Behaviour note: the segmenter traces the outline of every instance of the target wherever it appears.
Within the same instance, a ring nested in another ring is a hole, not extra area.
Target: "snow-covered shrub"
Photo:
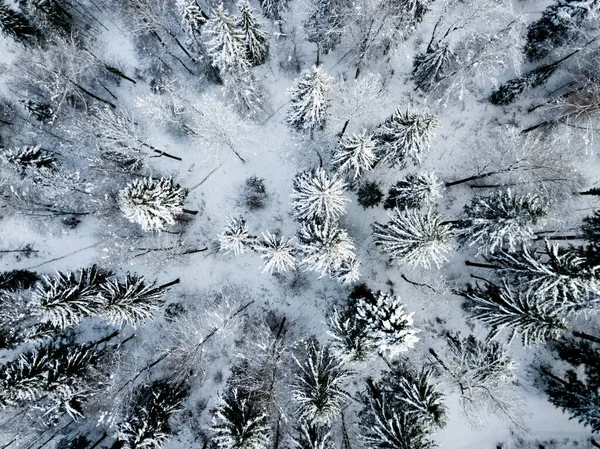
[[[175,225],[175,217],[183,212],[183,203],[187,195],[187,191],[173,182],[172,178],[166,178],[154,179],[149,177],[134,180],[119,192],[118,199],[120,209],[128,220],[141,226],[144,231],[163,231],[167,225]]]

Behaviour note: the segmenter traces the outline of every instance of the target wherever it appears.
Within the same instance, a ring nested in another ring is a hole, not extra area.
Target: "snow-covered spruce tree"
[[[263,260],[263,271],[270,274],[277,273],[283,273],[295,268],[296,264],[296,249],[293,245],[291,239],[287,240],[284,238],[268,232],[262,234],[262,239],[257,242],[254,247]]]
[[[39,146],[25,146],[7,150],[1,153],[2,159],[8,163],[13,165],[21,170],[32,169],[42,169],[40,168],[52,169],[56,167],[56,159],[53,154],[40,148]]]
[[[305,421],[301,419],[295,427],[295,432],[291,437],[294,447],[298,449],[334,449],[336,446],[329,427]]]
[[[249,116],[253,116],[257,114],[262,110],[264,101],[260,87],[253,74],[248,70],[231,70],[223,75],[223,91],[225,95],[231,99],[241,113]]]
[[[585,341],[562,340],[554,345],[560,359],[570,364],[570,368],[562,376],[555,373],[551,366],[541,366],[540,375],[543,382],[543,388],[552,404],[561,409],[585,425],[590,426],[593,432],[600,432],[600,382],[598,362],[600,358],[600,352],[597,346]]]
[[[339,174],[348,176],[355,180],[359,179],[365,171],[371,171],[375,166],[377,159],[375,153],[375,142],[372,135],[363,130],[360,134],[356,134],[342,139],[335,148],[332,160],[332,164]]]
[[[258,237],[250,235],[245,219],[242,217],[232,217],[227,220],[227,224],[224,231],[219,236],[220,250],[225,252],[225,254],[232,253],[237,256],[243,254],[247,251],[253,249]]]
[[[241,29],[237,27],[235,17],[226,11],[221,3],[212,12],[209,19],[203,27],[203,34],[205,37],[205,43],[208,54],[212,60],[212,64],[219,69],[222,75],[232,71],[246,71],[250,65],[247,54],[247,49],[244,35]]]
[[[379,183],[375,181],[364,181],[359,184],[357,191],[357,201],[364,209],[372,207],[378,206],[382,200],[384,196]]]
[[[109,279],[102,284],[100,295],[102,304],[98,310],[98,314],[110,323],[114,325],[122,326],[124,324],[128,324],[134,327],[150,319],[164,302],[164,297],[165,289],[157,286],[153,283],[147,283],[143,277],[139,277],[128,273],[123,282],[116,279]]]
[[[188,192],[173,182],[172,177],[156,179],[149,177],[134,180],[119,192],[118,199],[119,207],[129,221],[141,225],[143,231],[163,231],[167,225],[175,225],[175,216],[183,212],[183,204]]]
[[[100,294],[103,286],[111,274],[100,269],[95,265],[89,268],[83,268],[77,273],[70,271],[65,273],[59,272],[53,277],[44,275],[41,282],[36,287],[32,294],[32,302],[36,313],[42,316],[42,321],[63,329],[71,325],[77,324],[84,318],[96,314],[102,304]]]
[[[501,248],[506,248],[510,251],[515,251],[517,247],[529,241],[534,237],[534,227],[542,222],[548,212],[547,206],[537,194],[515,194],[509,189],[505,191],[499,191],[488,195],[476,196],[464,208],[465,217],[461,224],[461,229],[458,234],[460,244],[471,246],[477,245],[478,253],[492,253]]]
[[[0,30],[6,35],[11,37],[17,41],[26,44],[33,44],[41,38],[40,32],[27,16],[16,10],[10,7],[6,0],[0,0]]]
[[[0,367],[0,403],[4,406],[18,407],[31,406],[43,413],[46,424],[55,424],[65,412],[75,419],[83,416],[83,404],[96,393],[103,382],[102,377],[98,371],[98,366],[108,350],[70,344],[68,345],[45,345],[22,354],[16,359]]]
[[[430,366],[425,366],[418,372],[404,362],[393,361],[391,370],[385,373],[382,381],[382,385],[393,394],[390,399],[396,402],[398,407],[404,409],[405,413],[410,414],[414,414],[425,422],[436,428],[443,428],[446,423],[446,414],[447,410],[444,404],[444,395],[436,390],[432,378],[435,370]]]
[[[466,306],[475,317],[491,327],[490,338],[494,338],[503,330],[512,331],[513,336],[520,335],[524,346],[529,346],[560,338],[569,328],[564,318],[566,312],[563,306],[536,294],[531,290],[514,290],[505,282],[500,286],[487,283],[483,286],[479,285],[469,286],[465,294],[468,299]]]
[[[441,199],[443,187],[434,173],[423,174],[417,173],[410,173],[391,187],[385,200],[383,205],[385,209],[390,209],[397,208],[401,210],[406,209],[417,209],[426,206],[431,206],[439,197]]]
[[[251,394],[247,394],[236,388],[230,388],[220,396],[219,404],[215,416],[215,421],[212,428],[215,434],[214,440],[219,449],[264,449],[268,446],[270,438],[269,431],[269,417],[262,409],[260,405]]]
[[[195,0],[177,0],[177,5],[181,18],[181,20],[186,27],[187,31],[190,36],[199,35],[202,27],[208,20],[209,18]]]
[[[419,266],[429,269],[434,264],[439,268],[447,259],[446,254],[452,251],[453,247],[452,241],[453,235],[452,226],[444,222],[437,212],[430,208],[424,215],[414,210],[403,210],[395,209],[387,224],[381,224],[376,222],[372,225],[375,244],[382,247],[391,259],[407,263],[414,267]]]
[[[289,0],[260,0],[260,3],[264,16],[272,20],[277,21],[283,20],[283,13],[287,8]]]
[[[427,113],[419,113],[397,109],[394,114],[384,121],[375,131],[375,138],[379,162],[385,162],[391,167],[405,168],[409,159],[415,164],[420,165],[422,155],[428,148],[431,140],[439,123],[435,116]]]
[[[357,299],[355,307],[358,322],[363,325],[369,337],[376,342],[378,350],[382,353],[388,353],[392,358],[411,349],[420,340],[417,336],[418,330],[413,325],[413,319],[414,313],[406,313],[399,297],[379,291],[375,293],[370,292]]]
[[[584,307],[590,296],[600,292],[600,281],[597,276],[598,266],[589,266],[578,250],[550,243],[546,239],[544,252],[539,252],[524,245],[516,252],[508,252],[501,250],[487,256],[486,259],[497,268],[500,273],[506,278],[511,279],[512,284],[525,286],[534,294],[565,307]]]
[[[359,280],[360,276],[360,261],[356,255],[354,255],[345,260],[344,260],[338,268],[330,270],[330,276],[336,280],[340,283],[344,285],[349,285],[353,284]]]
[[[302,256],[301,264],[306,267],[306,270],[319,272],[322,278],[325,274],[330,274],[343,267],[344,263],[355,257],[354,250],[355,246],[353,241],[346,231],[338,227],[337,223],[333,222],[318,223],[316,222],[302,222],[298,233],[299,249]]]
[[[377,342],[371,338],[363,322],[357,318],[354,307],[346,307],[341,309],[334,308],[329,319],[328,326],[328,330],[333,339],[331,347],[337,357],[346,362],[364,363],[376,354],[377,346]]]
[[[299,351],[294,357],[297,367],[292,388],[292,398],[298,405],[297,414],[300,419],[313,423],[323,425],[330,425],[335,418],[340,413],[342,404],[351,398],[342,385],[350,373],[333,353],[329,345],[323,346],[314,338],[310,338],[301,344]]]
[[[299,78],[295,80],[294,86],[287,92],[291,98],[291,106],[287,113],[286,121],[289,126],[297,130],[306,131],[312,131],[316,129],[322,129],[325,125],[328,115],[328,109],[330,104],[329,93],[332,80],[330,76],[320,67],[315,67],[303,71]]]
[[[583,218],[583,220],[581,228],[584,238],[588,244],[582,251],[582,253],[588,265],[593,267],[599,265],[600,265],[600,210],[596,210],[593,214]]]
[[[293,200],[294,217],[300,221],[306,221],[321,220],[325,222],[334,222],[346,211],[346,203],[350,200],[344,195],[346,184],[335,175],[330,176],[324,168],[320,167],[319,168],[307,170],[296,175],[293,184],[294,193],[291,196]]]
[[[137,387],[131,400],[124,413],[124,419],[117,425],[117,440],[123,444],[123,449],[161,449],[164,443],[169,437],[172,431],[169,421],[170,417],[179,410],[187,395],[187,390],[180,385],[174,385],[164,380],[157,380],[149,384],[144,384]]]
[[[9,292],[13,293],[18,291],[31,289],[40,278],[37,273],[27,270],[22,270],[18,269],[15,270],[0,272],[0,292]]]
[[[590,15],[597,15],[600,11],[600,4],[597,0],[585,1],[584,2],[569,0],[557,0],[555,3],[547,7],[542,14],[542,17],[528,26],[527,31],[527,42],[524,49],[524,52],[529,61],[537,61],[545,57],[552,51],[564,45],[569,39],[570,35],[575,33],[578,26]]]
[[[494,90],[489,97],[489,101],[493,104],[499,106],[504,106],[512,103],[526,91],[544,84],[556,70],[562,60],[551,64],[539,66],[534,69],[504,83]]]
[[[436,447],[435,443],[428,439],[430,429],[416,414],[406,413],[404,409],[393,399],[393,395],[386,391],[383,386],[369,379],[367,383],[366,391],[361,394],[361,400],[364,408],[359,412],[361,433],[360,438],[367,446],[376,449],[432,449]]]
[[[447,357],[442,360],[432,348],[430,352],[442,366],[446,373],[457,385],[460,389],[462,406],[469,420],[481,420],[481,410],[486,408],[490,411],[508,417],[513,420],[518,419],[515,415],[518,402],[509,393],[516,380],[516,364],[512,359],[507,348],[499,342],[491,340],[481,341],[471,335],[466,338],[455,335],[448,334],[446,340],[448,347]]]
[[[310,13],[308,18],[304,24],[304,28],[307,34],[308,41],[316,44],[318,48],[318,52],[329,53],[341,41],[341,37],[344,29],[344,9],[350,5],[349,0],[311,0],[310,5]]]
[[[239,5],[239,17],[237,21],[237,27],[243,33],[247,54],[247,58],[252,66],[256,66],[265,62],[268,52],[268,34],[262,30],[263,26],[256,17],[255,13],[248,0],[242,0]]]
[[[427,49],[425,53],[417,53],[414,57],[412,73],[417,88],[425,92],[432,90],[444,77],[453,63],[455,56],[447,42],[439,41],[431,44]]]

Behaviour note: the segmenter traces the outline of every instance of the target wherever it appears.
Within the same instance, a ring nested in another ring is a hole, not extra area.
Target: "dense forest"
[[[0,0],[0,449],[569,449],[600,448],[600,169],[596,134],[600,126],[600,0],[12,0]]]

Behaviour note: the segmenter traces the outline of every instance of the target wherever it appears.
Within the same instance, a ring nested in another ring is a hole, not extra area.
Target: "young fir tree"
[[[424,206],[430,206],[443,195],[441,194],[443,187],[434,173],[425,174],[411,173],[395,184],[389,189],[388,196],[385,200],[383,205],[385,209],[418,209]]]
[[[131,400],[125,411],[124,418],[117,426],[117,440],[123,444],[123,449],[161,449],[173,430],[169,423],[170,417],[182,408],[181,406],[187,395],[187,390],[179,385],[174,385],[164,380],[156,380],[149,384],[144,384],[137,387]]]
[[[100,295],[102,303],[98,311],[99,315],[111,324],[121,326],[124,324],[128,324],[134,327],[145,322],[155,313],[164,302],[164,297],[165,289],[160,287],[156,287],[155,283],[147,283],[143,277],[139,277],[128,273],[123,282],[116,279],[110,279],[102,284]]]
[[[334,449],[336,446],[329,427],[306,421],[301,419],[295,427],[295,434],[292,435],[292,442],[295,448],[300,449]]]
[[[484,196],[477,196],[472,199],[471,203],[465,206],[464,211],[466,216],[461,225],[461,230],[459,234],[459,242],[469,246],[478,245],[478,253],[492,253],[501,248],[506,248],[510,251],[515,251],[517,247],[525,243],[534,237],[534,227],[542,222],[548,212],[547,207],[539,196],[535,194],[513,194],[510,189],[506,191],[500,191]]]
[[[525,55],[529,61],[537,61],[547,56],[552,51],[564,45],[569,39],[570,35],[575,33],[578,26],[582,24],[588,16],[598,14],[600,5],[599,0],[583,1],[585,2],[570,0],[557,0],[555,3],[547,7],[542,14],[542,17],[528,26],[527,31],[527,41],[524,50]]]
[[[439,123],[436,117],[427,113],[403,112],[398,108],[393,115],[387,119],[376,129],[375,136],[380,162],[385,162],[391,167],[405,168],[409,159],[416,164],[420,164],[422,155],[426,151]]]
[[[316,424],[325,425],[330,425],[336,416],[340,413],[342,404],[351,398],[343,388],[342,385],[350,373],[343,367],[342,363],[333,353],[330,346],[321,346],[315,338],[310,338],[302,344],[300,352],[294,358],[297,368],[292,389],[292,398],[298,404],[297,413],[300,419]]]
[[[156,179],[149,177],[134,180],[119,192],[118,199],[119,207],[128,220],[141,226],[143,231],[163,231],[167,225],[175,225],[175,216],[183,212],[183,204],[188,192],[173,182],[172,177]]]
[[[444,222],[437,212],[430,208],[425,214],[412,210],[401,211],[396,208],[387,224],[381,224],[376,222],[372,225],[375,244],[380,245],[392,260],[396,259],[414,266],[429,268],[434,264],[439,268],[447,259],[445,255],[453,250],[452,240],[453,236],[452,226]]]
[[[419,339],[416,335],[420,331],[413,326],[413,319],[414,313],[406,313],[399,297],[379,291],[375,293],[367,291],[356,299],[355,308],[356,318],[359,324],[363,326],[369,338],[375,342],[380,353],[388,353],[392,358],[414,347]]]
[[[268,232],[262,234],[262,239],[256,243],[255,248],[263,260],[263,271],[270,274],[277,273],[283,273],[295,268],[296,264],[296,249],[293,245],[291,239],[289,240]]]
[[[40,39],[41,34],[38,28],[31,22],[29,18],[20,12],[10,7],[7,0],[0,0],[0,31],[11,37],[16,41],[21,43],[30,45],[35,43]]]
[[[533,294],[567,307],[571,308],[585,307],[590,298],[600,290],[600,281],[596,274],[598,267],[587,265],[586,261],[576,249],[564,247],[545,241],[545,251],[541,253],[524,245],[518,251],[510,252],[500,250],[486,257],[489,262],[495,266],[504,277],[511,279],[511,283],[526,286]]]
[[[375,153],[376,145],[372,135],[363,130],[360,134],[355,134],[349,137],[343,137],[336,147],[333,154],[332,163],[338,173],[350,177],[354,180],[359,179],[364,173],[373,169],[377,160]]]
[[[210,18],[204,26],[203,33],[205,37],[205,43],[208,54],[212,60],[212,64],[220,71],[221,75],[225,75],[231,72],[246,72],[250,65],[245,38],[243,31],[237,27],[236,18],[227,12],[221,3],[213,11]]]
[[[512,330],[513,337],[520,334],[524,346],[534,345],[559,338],[569,329],[564,318],[565,312],[563,307],[535,294],[530,290],[514,290],[505,282],[500,286],[486,283],[483,287],[479,285],[469,286],[466,293],[468,299],[467,308],[474,316],[491,327],[490,338],[494,338],[503,330]]]
[[[435,370],[430,366],[425,366],[418,372],[403,362],[394,361],[389,372],[384,373],[382,383],[391,394],[389,399],[396,402],[397,407],[404,410],[408,414],[413,414],[433,428],[443,428],[446,423],[446,408],[444,404],[444,395],[436,390],[432,377]]]
[[[432,449],[436,447],[433,441],[429,440],[430,428],[416,414],[406,413],[403,406],[379,383],[369,379],[366,390],[360,397],[364,407],[359,414],[360,420],[360,439],[369,447],[376,449]]]
[[[383,199],[384,195],[382,191],[379,183],[375,181],[364,181],[359,184],[357,191],[357,201],[364,209],[377,206]]]
[[[269,433],[269,418],[253,395],[244,392],[236,388],[229,388],[220,398],[219,405],[216,412],[213,428],[215,435],[214,439],[219,449],[264,449],[268,446],[270,438]]]
[[[77,273],[70,271],[65,273],[59,272],[53,277],[43,275],[42,282],[38,284],[32,294],[32,298],[36,313],[42,316],[42,321],[47,322],[56,327],[63,328],[79,323],[84,318],[96,314],[102,304],[100,294],[103,286],[107,281],[111,274],[100,269],[95,265],[89,268],[82,269]]]
[[[302,222],[298,231],[299,249],[302,256],[301,264],[305,266],[307,270],[319,272],[322,278],[325,274],[334,272],[342,267],[344,263],[355,256],[354,250],[355,246],[353,241],[344,229],[339,228],[335,222],[326,222],[321,224],[316,222]]]
[[[316,66],[302,72],[301,76],[295,81],[295,84],[288,92],[291,98],[291,106],[287,113],[286,121],[288,125],[294,129],[302,131],[311,131],[311,133],[316,129],[323,129],[327,119],[330,102],[329,93],[332,80],[330,76],[326,74],[322,68]]]
[[[242,217],[232,217],[227,220],[227,224],[224,231],[219,236],[220,250],[225,252],[225,254],[232,253],[237,256],[243,254],[249,250],[254,249],[254,247],[257,237],[250,235],[245,219]]]
[[[350,200],[344,195],[346,184],[335,175],[331,176],[321,167],[308,170],[296,175],[293,184],[294,193],[291,195],[293,200],[294,216],[298,221],[305,221],[320,220],[326,222],[334,222],[346,211],[346,203]]]
[[[242,0],[239,5],[239,11],[240,15],[237,21],[237,26],[243,34],[246,47],[247,59],[253,67],[262,64],[266,61],[268,51],[268,34],[262,29],[263,27],[256,17],[253,9],[248,0]]]
[[[1,153],[1,155],[3,160],[7,163],[13,165],[21,170],[32,169],[40,169],[44,168],[49,169],[54,169],[56,166],[56,160],[53,154],[42,149],[38,146],[23,146],[25,147],[10,149]]]
[[[557,352],[560,359],[568,363],[570,367],[563,376],[559,376],[548,366],[542,366],[540,374],[544,383],[543,387],[552,404],[562,409],[574,418],[585,425],[590,426],[593,432],[600,432],[600,363],[600,351],[596,345],[586,341],[579,341],[567,340],[556,343],[554,348]]]

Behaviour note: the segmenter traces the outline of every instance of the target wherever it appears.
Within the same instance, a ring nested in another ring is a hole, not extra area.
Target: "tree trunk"
[[[347,119],[344,124],[342,129],[338,136],[338,139],[341,140],[345,133],[350,121],[350,119]]]
[[[497,269],[502,268],[499,266],[485,263],[473,262],[466,260],[465,265],[474,267],[490,269]]]
[[[316,62],[315,64],[317,68],[320,64],[320,46],[317,42],[317,50]]]
[[[198,213],[198,211],[191,210],[187,209],[182,209],[182,212],[188,214],[193,215],[197,215]]]
[[[589,190],[582,192],[578,192],[579,195],[585,195],[600,196],[600,188],[593,188]]]
[[[583,332],[574,331],[572,332],[573,336],[587,340],[595,343],[600,344],[600,338],[594,336]]]
[[[87,449],[94,449],[109,435],[106,433],[104,433],[92,446]]]
[[[501,170],[488,172],[468,177],[453,181],[447,182],[445,184],[446,187],[450,187],[461,184],[481,179],[498,174],[510,171],[510,168],[505,170]]]
[[[543,239],[550,240],[564,241],[569,240],[585,240],[584,236],[578,235],[564,235],[560,236],[540,236],[535,238],[534,240],[539,240]]]
[[[166,289],[172,286],[180,283],[180,278],[175,279],[175,280],[168,283],[162,285],[157,288],[161,290]]]

